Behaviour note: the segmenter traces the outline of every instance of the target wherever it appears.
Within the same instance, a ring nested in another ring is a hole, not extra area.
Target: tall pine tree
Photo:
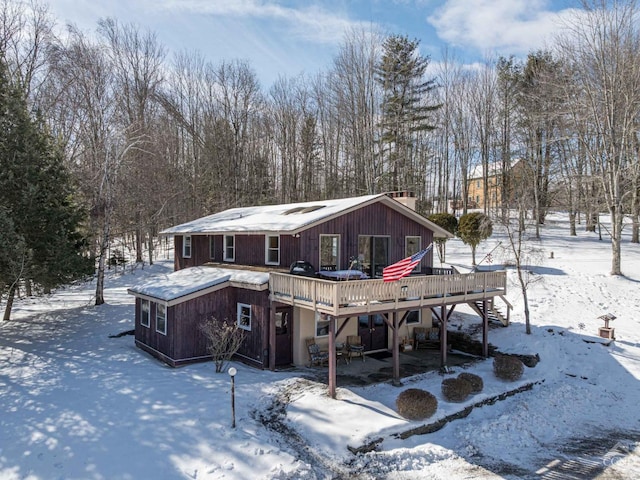
[[[382,136],[380,140],[382,153],[386,157],[387,171],[391,178],[388,184],[393,191],[402,188],[414,188],[413,181],[412,157],[414,150],[416,132],[435,129],[430,121],[432,112],[438,109],[441,105],[428,105],[428,94],[436,88],[435,80],[425,80],[425,72],[430,60],[418,53],[419,40],[410,41],[407,36],[393,35],[385,39],[381,58],[375,69],[376,79],[383,89],[382,114]]]
[[[69,174],[64,166],[62,154],[46,131],[43,123],[30,114],[23,90],[12,82],[0,51],[0,228],[2,232],[0,240],[0,293],[7,296],[4,320],[9,319],[16,287],[20,281],[48,290],[92,272],[94,263],[86,254],[80,228],[85,215],[74,201],[75,192]]]

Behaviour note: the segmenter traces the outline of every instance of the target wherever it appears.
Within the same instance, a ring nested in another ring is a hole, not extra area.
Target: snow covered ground
[[[524,377],[513,385],[494,378],[491,360],[478,362],[466,370],[482,376],[485,389],[460,405],[446,402],[439,393],[442,376],[434,372],[405,379],[403,388],[380,384],[357,388],[339,388],[337,401],[326,397],[326,386],[305,379],[305,370],[281,372],[258,371],[236,362],[236,429],[231,429],[230,382],[227,374],[215,374],[211,362],[172,370],[133,346],[133,336],[108,337],[133,328],[133,299],[125,290],[154,274],[170,272],[173,263],[165,260],[153,266],[108,276],[105,305],[93,307],[93,283],[71,286],[44,297],[19,300],[14,307],[13,320],[0,325],[0,479],[213,479],[376,478],[399,479],[571,478],[640,479],[640,245],[629,244],[626,230],[622,258],[623,277],[610,277],[610,243],[589,232],[569,238],[566,217],[556,213],[542,229],[542,262],[531,269],[539,280],[529,290],[533,334],[524,335],[523,303],[517,286],[510,283],[508,299],[514,306],[511,327],[490,330],[490,342],[505,352],[539,354],[542,361],[534,368],[525,368]],[[427,423],[406,421],[395,412],[395,398],[405,388],[422,388],[438,396],[439,406],[430,423],[482,400],[530,382],[538,382],[532,389],[473,411],[436,432],[402,439],[393,435]],[[455,239],[447,245],[447,261],[463,268],[470,264],[470,249]],[[600,314],[613,313],[616,341],[607,347],[597,340]],[[480,319],[462,308],[452,316],[453,327],[466,328]],[[382,438],[375,452],[353,455],[347,447],[357,447]],[[479,247],[479,258],[504,238],[498,233]],[[496,250],[494,264],[502,259]]]

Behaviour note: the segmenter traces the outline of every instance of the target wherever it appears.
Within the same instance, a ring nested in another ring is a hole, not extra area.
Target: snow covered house
[[[504,271],[459,275],[449,269],[434,268],[432,250],[426,255],[411,276],[395,282],[384,282],[380,277],[383,268],[428,246],[435,236],[446,237],[451,235],[416,212],[412,195],[396,193],[290,204],[234,208],[163,230],[162,234],[174,236],[175,272],[128,290],[136,296],[135,341],[137,346],[173,366],[209,358],[198,325],[207,318],[231,319],[246,331],[244,343],[238,354],[239,359],[260,368],[307,364],[309,359],[305,341],[312,338],[332,351],[350,335],[359,335],[367,351],[390,349],[397,351],[400,337],[412,338],[415,326],[431,327],[433,315],[446,326],[446,304],[475,301],[485,302],[506,291]],[[330,356],[330,369],[335,373],[334,356]],[[464,291],[463,299],[450,295]]]

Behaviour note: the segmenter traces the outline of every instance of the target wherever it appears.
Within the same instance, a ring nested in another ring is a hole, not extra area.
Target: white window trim
[[[211,260],[214,260],[215,258],[215,237],[213,236],[209,236],[209,255]]]
[[[415,238],[419,239],[418,243],[418,247],[417,251],[412,253],[411,256],[415,253],[420,252],[422,249],[422,237],[417,235],[408,235],[410,236],[405,236],[405,256],[409,255],[408,251],[408,247],[409,239],[415,239]]]
[[[192,239],[191,235],[184,235],[183,238],[183,258],[191,258],[192,250]],[[187,241],[188,243],[188,251],[189,253],[187,255]]]
[[[156,306],[156,322],[155,326],[156,332],[161,333],[159,334],[166,335],[167,333],[167,313],[166,306],[163,304],[157,303]],[[158,326],[158,319],[161,318],[159,314],[160,308],[161,306],[164,312],[164,331],[159,329]]]
[[[280,235],[265,235],[265,265],[280,265]],[[277,262],[271,262],[267,259],[269,259],[269,250],[276,250],[278,258]],[[269,249],[269,238],[277,238],[278,244],[277,249]]]
[[[150,328],[150,316],[151,308],[150,301],[146,299],[141,299],[140,308],[140,324],[145,327]],[[144,307],[145,303],[147,307],[147,321],[145,324],[143,320]]]
[[[329,332],[330,320],[328,315],[324,314],[320,314],[319,312],[315,312],[315,316],[314,333],[315,338],[322,338],[327,337],[329,336]],[[327,334],[325,335],[318,335],[318,322],[320,321],[327,324]]]
[[[234,262],[235,260],[235,236],[233,235],[224,235],[223,240],[223,260],[229,262]],[[229,237],[233,239],[233,248],[232,246],[233,251],[233,255],[229,257],[228,255],[227,257],[227,238],[230,238]]]
[[[408,322],[408,320],[407,319],[406,325],[418,325],[422,324],[422,309],[418,309],[414,311],[417,311],[418,313],[418,321],[416,322]]]
[[[247,304],[239,303],[237,305],[237,314],[236,323],[238,327],[239,328],[247,331],[251,331],[252,317],[252,309],[251,305]],[[245,307],[249,309],[249,325],[242,325],[240,321],[242,314],[242,309]]]

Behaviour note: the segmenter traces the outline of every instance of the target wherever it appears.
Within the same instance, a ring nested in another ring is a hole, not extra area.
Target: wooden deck
[[[325,313],[337,318],[369,313],[383,312],[393,310],[407,310],[471,302],[479,300],[489,300],[496,296],[504,296],[506,292],[506,271],[444,275],[416,276],[407,277],[395,282],[385,282],[380,279],[334,281],[280,273],[271,273],[269,282],[270,298],[273,301]]]

